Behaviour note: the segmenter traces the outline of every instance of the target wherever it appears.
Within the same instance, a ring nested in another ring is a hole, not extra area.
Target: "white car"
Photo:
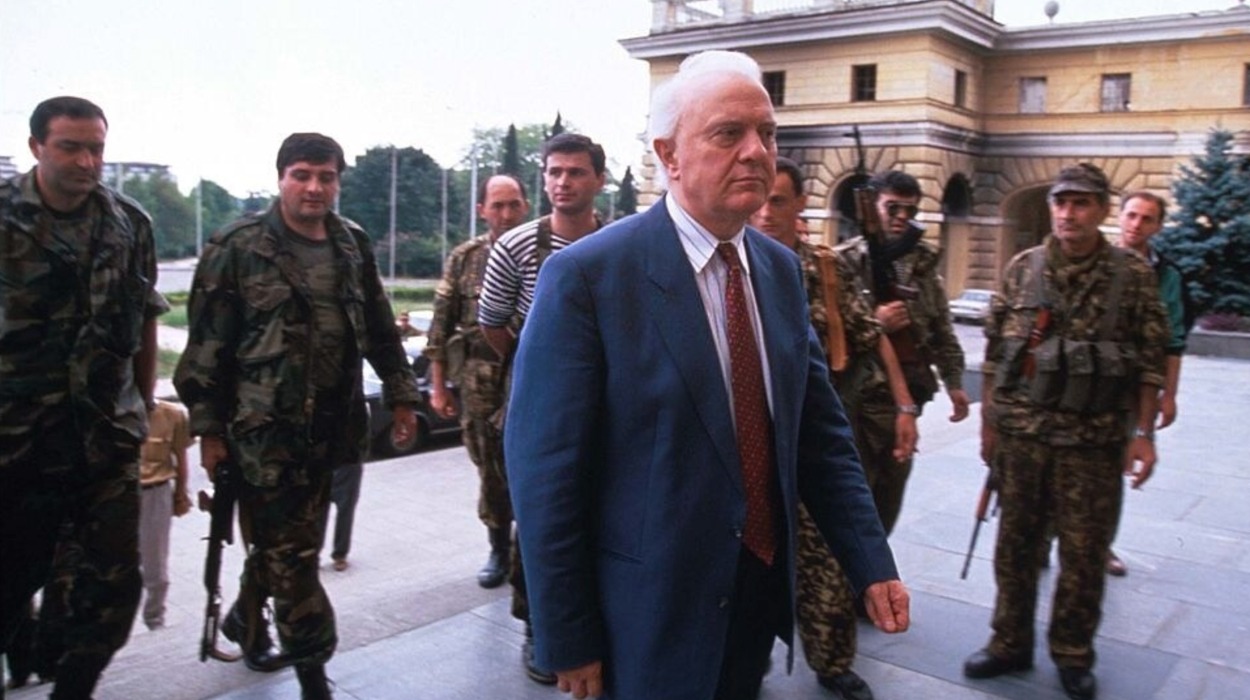
[[[979,289],[965,289],[960,296],[949,302],[950,315],[954,321],[963,321],[971,323],[984,323],[988,315],[993,292],[989,290]]]

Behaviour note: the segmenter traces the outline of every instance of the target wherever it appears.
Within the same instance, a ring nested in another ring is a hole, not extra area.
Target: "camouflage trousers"
[[[1092,668],[1095,660],[1093,641],[1100,619],[1105,580],[1106,552],[1110,546],[1123,495],[1123,444],[1106,447],[1054,446],[1018,436],[1000,435],[995,466],[1000,484],[1000,519],[994,562],[997,593],[989,652],[1002,657],[1033,652],[1035,638],[1034,625],[1037,604],[1039,569],[1038,564],[1048,543],[1046,523],[1051,522],[1059,541],[1059,567],[1048,633],[1050,655],[1058,667]]]
[[[270,488],[256,486],[245,482],[241,484],[238,504],[240,521],[249,550],[241,577],[239,606],[243,610],[260,610],[265,596],[272,597],[275,626],[285,651],[298,660],[323,662],[329,659],[338,643],[334,611],[319,578],[319,554],[322,544],[322,524],[328,513],[332,471],[328,466],[306,469],[307,478]]]
[[[513,521],[513,513],[509,494],[503,454],[503,436],[490,419],[473,417],[466,413],[461,421],[463,442],[471,460],[478,470],[480,485],[478,504],[478,517],[487,528],[510,528]]]
[[[141,587],[138,550],[139,499],[137,449],[128,450],[133,461],[104,466],[83,464],[81,458],[66,454],[67,433],[51,433],[31,458],[7,464],[0,475],[4,484],[0,492],[0,616],[0,651],[7,651],[35,591],[55,582],[53,599],[46,607],[51,618],[45,621],[60,637],[45,644],[60,650],[54,669],[57,679],[54,697],[89,697],[102,671],[128,638],[140,599]]]
[[[855,437],[866,479],[883,526],[887,535],[891,533],[901,512],[906,484],[913,466],[912,460],[898,461],[893,455],[897,414],[894,404],[887,406],[865,406],[852,421]]]
[[[797,625],[808,664],[820,677],[845,673],[853,663],[857,647],[857,622],[855,610],[855,598],[850,584],[805,507],[800,503],[797,534],[796,573]]]
[[[502,433],[491,418],[474,418],[467,415],[462,419],[463,440],[471,460],[477,467],[480,479],[478,510],[479,520],[489,528],[512,530],[513,515],[504,462]],[[519,544],[516,534],[511,535],[509,581],[512,591],[511,614],[518,620],[529,621],[529,613],[524,575]]]

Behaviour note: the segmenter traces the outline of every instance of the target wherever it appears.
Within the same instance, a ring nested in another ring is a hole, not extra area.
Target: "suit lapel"
[[[688,259],[663,201],[652,206],[643,216],[649,219],[636,234],[650,238],[645,243],[647,276],[651,286],[649,299],[651,315],[699,417],[731,480],[741,489],[741,473],[728,397],[702,300]]]

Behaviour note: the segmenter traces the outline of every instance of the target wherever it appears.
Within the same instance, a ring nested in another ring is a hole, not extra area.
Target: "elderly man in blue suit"
[[[505,443],[512,494],[529,583],[537,663],[555,671],[564,692],[626,700],[744,700],[757,697],[775,637],[792,641],[795,513],[800,497],[811,512],[880,630],[900,633],[909,625],[909,603],[864,479],[844,412],[830,384],[823,354],[810,325],[797,256],[744,224],[766,199],[774,177],[776,121],[756,63],[741,53],[714,51],[690,57],[652,99],[650,133],[658,165],[668,181],[669,193],[644,214],[627,218],[549,258],[542,270],[533,306],[519,344]]]

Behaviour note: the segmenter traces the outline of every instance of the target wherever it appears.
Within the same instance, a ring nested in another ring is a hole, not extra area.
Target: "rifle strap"
[[[832,251],[817,249],[815,253],[826,313],[826,343],[829,366],[832,371],[839,372],[845,369],[848,359],[845,336],[845,328],[839,303],[840,283]]]

